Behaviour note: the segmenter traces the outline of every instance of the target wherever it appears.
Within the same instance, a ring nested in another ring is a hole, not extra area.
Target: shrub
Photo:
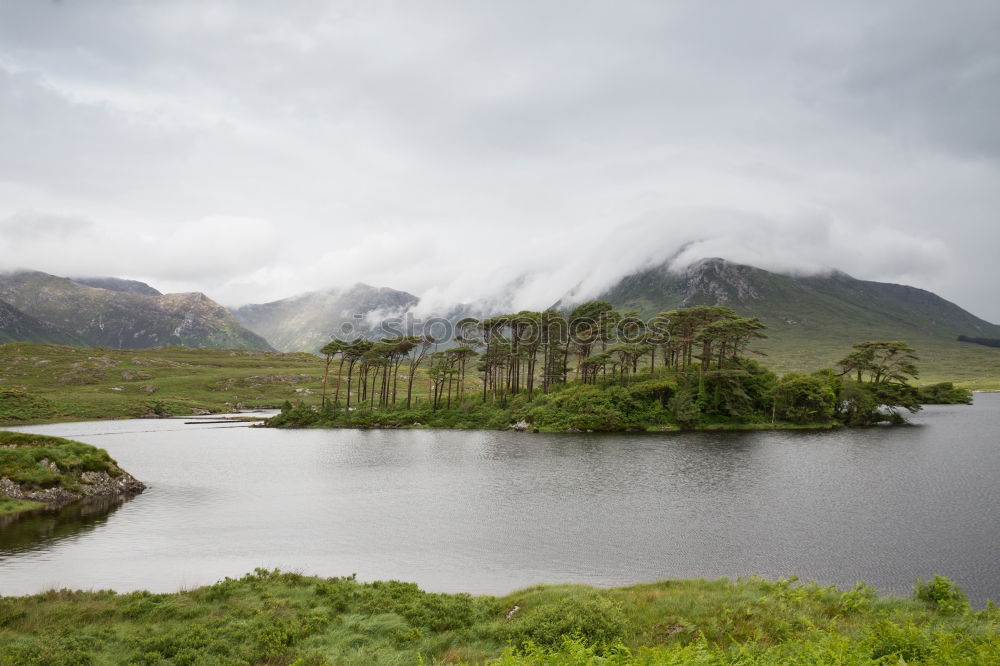
[[[928,386],[919,389],[919,399],[922,404],[971,404],[973,400],[973,396],[970,390],[963,388],[955,387],[952,382],[942,382]]]
[[[670,402],[670,407],[673,418],[677,425],[685,429],[692,428],[698,425],[701,415],[701,410],[695,395],[691,390],[684,388],[676,392]]]
[[[590,385],[575,385],[541,399],[537,405],[528,412],[531,422],[541,428],[560,430],[574,429],[581,430],[611,431],[624,429],[628,425],[629,415],[637,406],[628,391],[620,387],[612,387],[604,389]]]
[[[968,611],[969,607],[967,597],[960,587],[946,577],[935,573],[934,578],[924,581],[918,578],[914,587],[914,597],[936,607],[941,613],[962,613]]]
[[[782,377],[773,393],[774,413],[777,418],[799,424],[825,422],[829,420],[833,414],[836,398],[834,392],[822,378],[817,376],[807,376],[800,373],[789,373]]]
[[[912,624],[901,626],[886,620],[882,620],[876,624],[868,639],[871,649],[871,659],[876,660],[886,659],[883,663],[909,663],[915,661],[922,661],[931,655],[932,649],[931,640],[925,632]]]
[[[527,609],[510,629],[508,638],[521,645],[529,642],[543,647],[556,647],[561,645],[566,638],[572,637],[581,639],[589,645],[613,646],[623,640],[627,626],[626,617],[620,605],[604,597],[595,595],[583,598],[569,597],[533,612]]]

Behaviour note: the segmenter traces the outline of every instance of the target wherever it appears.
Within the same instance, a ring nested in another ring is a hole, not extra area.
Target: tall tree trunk
[[[337,376],[337,383],[335,391],[334,402],[334,406],[335,408],[339,407],[339,396],[342,377],[342,367],[344,363],[344,359],[342,354],[338,367]]]
[[[322,387],[322,391],[321,406],[324,410],[326,406],[326,398],[328,379],[329,368],[332,361],[332,356],[327,355],[324,369],[324,373]]]

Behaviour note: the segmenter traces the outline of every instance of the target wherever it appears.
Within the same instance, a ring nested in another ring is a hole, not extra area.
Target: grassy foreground
[[[228,579],[211,586],[170,594],[52,591],[29,597],[0,597],[0,664],[102,663],[341,664],[489,663],[494,664],[982,664],[1000,663],[1000,615],[996,608],[970,611],[958,589],[940,576],[922,585],[913,599],[880,597],[864,583],[849,591],[763,579],[664,581],[614,590],[572,585],[534,586],[500,598],[427,593],[412,584],[396,582],[358,583],[353,577],[324,579],[274,571],[259,570],[240,579]]]

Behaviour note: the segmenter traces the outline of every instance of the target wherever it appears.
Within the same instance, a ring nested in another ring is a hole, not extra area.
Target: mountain
[[[75,282],[82,285],[127,293],[139,294],[153,296],[159,296],[164,295],[159,291],[143,282],[112,277],[92,277],[88,278],[70,278]]]
[[[817,276],[797,276],[780,274],[715,258],[700,261],[677,273],[664,264],[628,276],[597,298],[610,301],[619,309],[636,311],[646,316],[666,310],[697,305],[727,305],[747,316],[758,316],[773,330],[799,330],[822,335],[849,324],[855,330],[876,333],[893,332],[897,335],[954,339],[960,334],[988,336],[1000,332],[1000,327],[978,318],[954,304],[928,291],[909,286],[860,280],[840,272]]]
[[[420,301],[417,297],[406,292],[359,283],[349,288],[312,292],[264,304],[245,305],[231,310],[236,320],[252,331],[266,338],[280,351],[316,351],[334,337],[372,336],[374,319],[401,316]]]
[[[975,337],[1000,337],[999,327],[926,290],[903,285],[860,280],[840,272],[808,276],[786,275],[715,258],[699,261],[679,271],[664,263],[629,275],[595,298],[610,301],[619,311],[634,311],[644,318],[671,309],[700,305],[727,305],[742,315],[759,317],[768,327],[768,338],[757,346],[770,357],[764,361],[780,370],[809,370],[829,365],[845,355],[854,341],[873,339],[904,339],[919,349],[929,375],[958,379],[958,374],[968,376],[985,363],[996,376],[1000,376],[1000,351],[984,354],[955,339],[960,335]]]
[[[198,347],[271,350],[269,342],[240,325],[225,308],[200,293],[161,294],[144,283],[113,279],[104,283],[117,287],[113,289],[85,285],[70,279],[33,271],[0,274],[0,299],[31,319],[25,321],[33,326],[12,337],[30,336],[35,341],[54,342],[93,346],[107,346],[122,349],[135,349],[166,345]]]
[[[48,326],[4,301],[0,301],[0,343],[12,342],[17,341],[62,344],[68,345],[79,344],[81,341],[70,333]]]

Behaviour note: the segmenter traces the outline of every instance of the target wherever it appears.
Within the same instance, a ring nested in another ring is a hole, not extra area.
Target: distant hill
[[[115,291],[153,296],[162,296],[161,292],[147,284],[143,282],[112,277],[100,277],[78,278],[70,278],[78,284]]]
[[[372,334],[372,320],[401,315],[420,301],[417,297],[406,292],[358,283],[350,288],[311,292],[264,304],[245,305],[231,310],[237,321],[268,340],[280,351],[316,351],[334,337],[368,336]],[[345,325],[352,327],[353,333],[344,330]]]
[[[70,345],[82,343],[79,339],[67,332],[48,326],[4,301],[0,301],[0,343],[13,342],[38,342]]]
[[[860,280],[839,272],[824,275],[800,276],[780,274],[715,258],[703,260],[675,272],[667,263],[631,274],[595,298],[611,302],[620,311],[635,311],[645,317],[664,311],[697,305],[726,305],[745,316],[758,316],[768,327],[768,339],[756,346],[770,357],[764,362],[783,370],[807,370],[829,365],[846,353],[854,341],[873,339],[904,339],[916,346],[921,353],[926,374],[953,378],[972,377],[987,369],[995,376],[1000,376],[1000,351],[958,343],[958,335],[1000,339],[999,327],[930,292],[909,286]]]
[[[167,345],[197,347],[272,350],[267,341],[240,325],[225,308],[200,293],[161,294],[144,283],[104,278],[100,280],[115,289],[91,286],[69,279],[34,271],[0,274],[0,299],[17,311],[10,313],[12,329],[3,328],[4,335],[11,340],[43,342],[136,349]],[[26,316],[15,331],[13,320],[17,312]]]

